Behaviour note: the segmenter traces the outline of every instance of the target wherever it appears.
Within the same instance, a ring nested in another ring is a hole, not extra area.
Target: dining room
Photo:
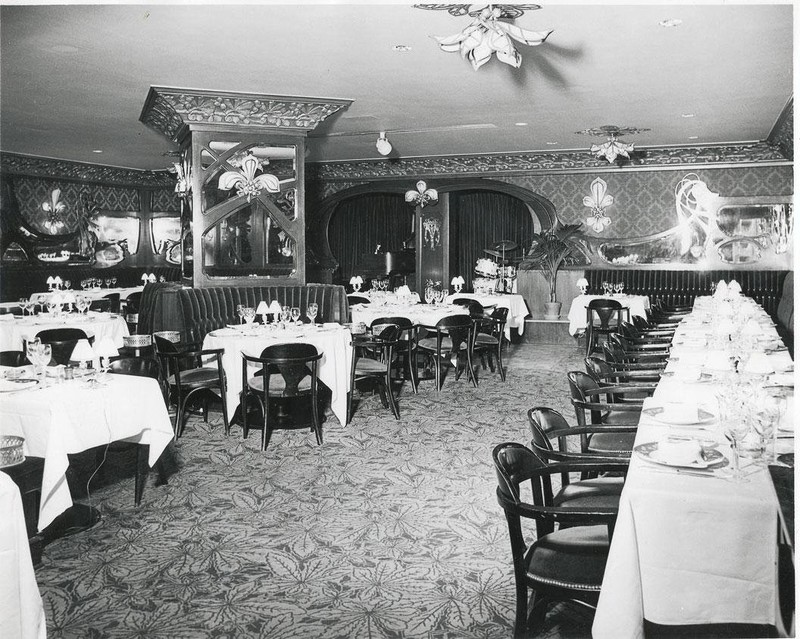
[[[278,637],[451,639],[457,637],[794,637],[794,253],[793,2],[586,4],[409,5],[388,3],[274,3],[241,4],[0,4],[0,498],[10,516],[0,528],[0,635],[12,637]]]

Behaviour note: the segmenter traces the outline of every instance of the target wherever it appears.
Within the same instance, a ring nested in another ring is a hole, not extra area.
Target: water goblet
[[[39,344],[37,364],[34,365],[34,370],[38,370],[37,376],[40,373],[44,384],[46,381],[46,367],[50,362],[52,355],[52,346],[48,343]]]
[[[64,289],[66,290],[70,290],[72,285],[71,280],[64,280],[63,285]]]
[[[46,301],[46,306],[49,314],[54,315],[57,308],[60,309],[60,304],[52,297]]]
[[[296,324],[299,322],[301,315],[301,311],[299,307],[292,307],[290,311],[290,316],[292,321]]]
[[[240,320],[240,324],[242,324],[244,320],[244,305],[240,304],[239,303],[236,307],[236,313]]]
[[[291,318],[291,307],[287,306],[282,306],[280,315],[282,324],[284,328]]]
[[[435,298],[436,292],[432,287],[426,287],[424,294],[426,304],[432,304]]]
[[[38,304],[40,308],[40,312],[43,312],[48,299],[48,295],[46,294],[38,294],[36,300],[36,304]]]
[[[116,287],[117,279],[117,277],[112,277],[111,280],[112,287]]]
[[[35,367],[37,361],[38,352],[41,346],[40,338],[36,337],[26,341],[24,345],[26,356],[29,362]]]
[[[307,306],[306,314],[310,321],[312,325],[315,325],[315,319],[318,313],[318,304],[315,302],[310,302]]]
[[[28,298],[19,298],[18,304],[20,308],[22,311],[22,315],[24,316],[28,307]]]
[[[251,307],[245,307],[243,310],[243,317],[245,322],[249,327],[254,322],[256,314],[255,312],[255,308]]]

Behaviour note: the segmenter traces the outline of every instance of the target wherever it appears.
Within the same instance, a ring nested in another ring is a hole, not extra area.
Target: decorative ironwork
[[[793,116],[793,99],[790,99],[784,108],[767,138],[767,142],[778,147],[786,159],[793,160],[794,155]]]
[[[586,224],[597,233],[603,232],[607,226],[611,225],[611,219],[605,213],[605,209],[613,204],[614,200],[613,196],[607,193],[607,183],[600,178],[596,178],[590,185],[590,189],[591,195],[583,197],[583,204],[591,209],[592,213],[591,217],[586,218]]]
[[[438,192],[434,189],[428,189],[425,181],[421,180],[416,183],[416,190],[410,190],[405,193],[405,201],[410,204],[423,208],[428,204],[438,202]]]
[[[241,171],[226,171],[219,178],[218,186],[219,190],[229,190],[236,187],[238,196],[246,196],[247,202],[251,202],[251,197],[260,195],[261,191],[265,190],[270,193],[280,193],[280,182],[276,176],[266,173],[256,176],[256,171],[261,170],[261,162],[253,154],[248,154],[242,162]]]
[[[349,106],[352,101],[348,100],[197,90],[152,86],[149,91],[139,120],[176,142],[190,123],[259,126],[286,129],[312,130],[322,121],[334,113]]]

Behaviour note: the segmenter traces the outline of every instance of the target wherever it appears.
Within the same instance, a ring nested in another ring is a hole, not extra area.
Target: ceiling
[[[493,59],[477,71],[457,54],[442,52],[431,37],[456,34],[471,18],[399,4],[328,4],[189,5],[185,4],[0,6],[0,147],[1,151],[139,169],[165,169],[176,146],[138,120],[150,85],[354,100],[348,108],[330,117],[311,133],[307,161],[381,159],[374,145],[378,131],[387,131],[396,157],[583,149],[606,140],[575,132],[608,125],[650,130],[620,137],[638,146],[697,145],[765,140],[793,92],[793,6],[789,4],[642,4],[634,5],[550,3],[517,19],[519,27],[554,31],[545,44],[535,47],[517,46],[524,60],[519,70]],[[659,26],[666,18],[683,21],[676,27]],[[394,45],[405,45],[410,51],[396,52]]]

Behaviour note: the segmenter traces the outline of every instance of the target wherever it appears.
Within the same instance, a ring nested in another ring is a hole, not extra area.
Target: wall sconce
[[[393,148],[391,144],[388,140],[385,132],[380,132],[378,138],[376,142],[376,148],[379,153],[384,156],[388,156],[391,152]]]
[[[465,283],[464,277],[460,276],[452,277],[451,284],[454,288],[455,293],[460,293]]]
[[[350,284],[353,288],[354,292],[359,292],[362,284],[363,284],[363,278],[360,276],[353,276],[350,280]]]
[[[434,203],[438,201],[438,192],[434,189],[428,189],[426,184],[422,179],[416,183],[416,190],[410,190],[405,193],[405,201],[410,204],[417,205],[421,208],[430,203]]]
[[[591,217],[586,218],[586,224],[598,233],[603,232],[607,226],[611,224],[611,220],[605,213],[605,209],[613,204],[614,200],[613,196],[607,194],[607,185],[605,181],[600,178],[596,178],[590,185],[590,189],[591,195],[583,197],[583,204],[591,209],[592,213]]]

